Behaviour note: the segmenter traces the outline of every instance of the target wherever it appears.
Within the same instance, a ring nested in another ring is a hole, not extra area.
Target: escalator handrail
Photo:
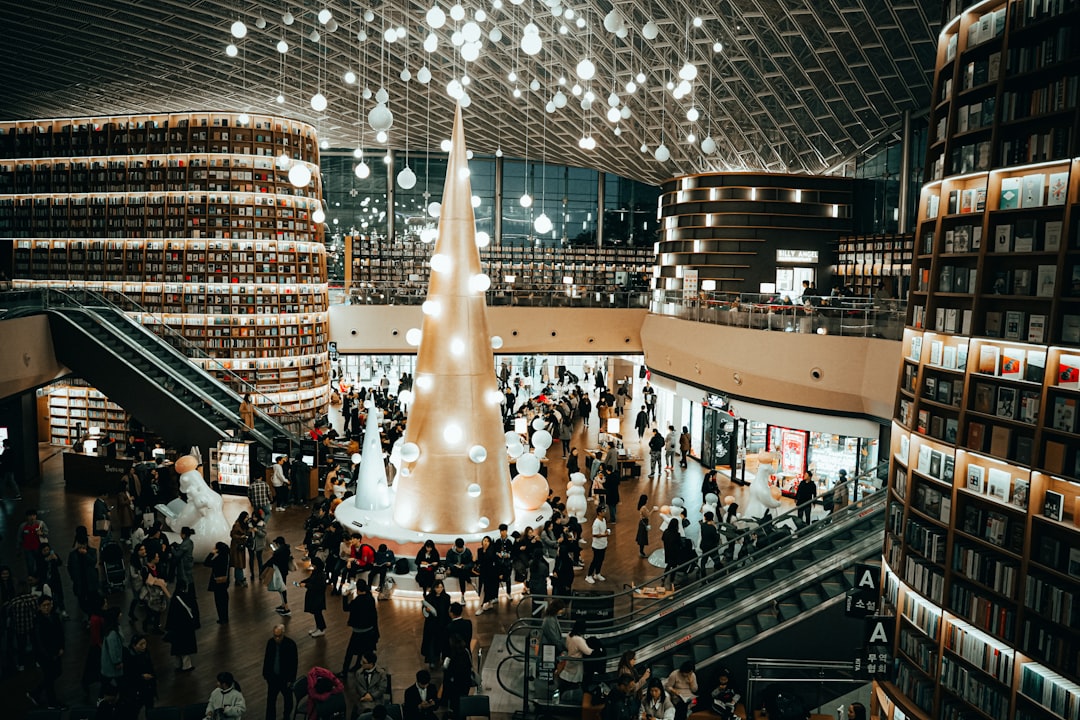
[[[885,492],[876,491],[861,500],[851,503],[830,516],[831,523],[818,522],[799,530],[800,541],[827,532],[841,529],[850,526],[849,519],[857,513],[861,515],[884,503]],[[641,589],[663,583],[669,576],[698,566],[701,561],[700,555],[666,572],[634,585],[626,585],[623,589],[612,594],[618,602],[619,597],[631,597],[638,594]],[[816,503],[814,499],[725,541],[711,554],[718,555],[725,546],[743,543],[754,534],[791,518],[801,509]],[[715,584],[718,577],[727,576],[744,569],[747,565],[736,562],[705,577],[700,578],[675,590],[675,595],[685,596],[698,589],[707,580],[710,585]],[[643,606],[634,608],[621,619],[623,625],[631,625],[639,614],[647,614],[658,605],[670,605],[673,599],[672,594]],[[507,648],[511,651],[522,651],[511,644],[515,631],[521,628],[531,628],[537,626],[537,619],[529,617],[516,620],[507,632]],[[876,477],[879,468],[888,464],[884,462],[872,469],[846,482],[853,483]],[[548,595],[549,599],[561,599],[569,605],[577,596],[564,596]],[[750,558],[771,548],[767,547],[751,551]],[[523,604],[519,604],[519,612]]]
[[[164,343],[172,352],[190,362],[193,356],[210,362],[219,370],[234,376],[237,384],[247,392],[264,400],[264,406],[274,408],[278,417],[286,418],[298,427],[303,427],[304,419],[291,413],[278,403],[261,392],[253,385],[237,377],[217,359],[192,343],[184,336],[165,323],[161,313],[146,308],[125,294],[117,292],[132,309],[126,310],[99,291],[88,288],[69,288],[65,290],[50,287],[40,289],[44,296],[43,306],[49,306],[50,295],[58,296],[81,306],[91,307],[90,303],[82,302],[77,298],[72,296],[70,291],[75,290],[105,307],[116,311],[134,326],[146,329],[141,323],[137,323],[126,313],[136,312],[147,316],[155,320],[154,327],[161,330],[161,334],[183,346],[190,356],[180,352],[169,342]],[[274,432],[297,439],[274,417],[257,407],[256,412],[257,417],[270,424]],[[223,388],[232,392],[228,387],[222,385]]]
[[[198,397],[221,417],[235,424],[241,422],[238,411],[226,407],[217,399],[191,383],[189,377],[179,372],[148,349],[140,345],[127,335],[116,332],[115,327],[101,316],[97,309],[76,303],[74,309],[84,313],[94,322],[111,330],[126,348],[136,353],[142,358],[183,385],[187,391]],[[261,443],[269,445],[269,439],[258,432],[252,432],[253,437]],[[56,312],[74,323],[73,319],[54,305],[47,309]],[[65,309],[73,309],[69,306],[61,306]],[[226,437],[222,429],[222,438]]]

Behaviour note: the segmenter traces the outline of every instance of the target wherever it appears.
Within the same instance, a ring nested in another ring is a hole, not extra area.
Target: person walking
[[[684,425],[678,440],[680,456],[680,467],[684,469],[687,468],[687,462],[691,447],[691,437],[688,428]]]
[[[799,518],[808,526],[811,520],[812,501],[817,497],[817,486],[813,479],[813,471],[807,470],[805,476],[800,482],[796,489],[795,497],[795,501]]]
[[[313,615],[315,623],[315,630],[308,632],[311,637],[320,637],[324,635],[327,625],[323,614],[326,608],[326,576],[322,559],[318,557],[311,557],[311,573],[305,580],[295,583],[297,587],[304,587],[306,590],[304,602],[304,611]]]
[[[243,429],[245,433],[254,429],[254,420],[255,408],[251,394],[245,394],[239,407],[239,413]]]
[[[191,538],[195,534],[193,528],[184,525],[181,530],[181,541],[173,545],[173,559],[176,572],[175,579],[175,588],[177,593],[192,590],[194,585],[194,543]]]
[[[228,672],[219,672],[216,677],[216,688],[211,692],[206,705],[205,716],[206,720],[237,720],[242,717],[246,711],[246,703],[239,685],[232,674]]]
[[[274,490],[278,510],[285,510],[289,503],[291,492],[291,488],[285,472],[285,463],[287,459],[286,455],[282,454],[273,465],[272,472],[271,484]],[[269,516],[269,509],[265,511]]]
[[[262,668],[262,676],[267,685],[266,720],[274,720],[276,716],[277,698],[280,693],[284,702],[284,718],[288,719],[292,718],[294,701],[293,686],[298,670],[298,651],[296,643],[286,635],[284,625],[279,623],[272,629],[272,637],[266,642]]]
[[[272,509],[272,502],[270,486],[265,481],[262,477],[256,477],[251,483],[248,488],[248,498],[253,510],[251,511],[262,510],[265,516],[270,516]],[[283,469],[279,462],[273,465],[276,480],[276,474]]]
[[[223,542],[218,541],[215,545],[214,551],[207,557],[205,564],[210,567],[210,574],[208,590],[213,592],[218,624],[227,624],[229,620],[229,546]]]
[[[669,425],[667,433],[664,438],[665,462],[665,470],[669,471],[673,471],[675,458],[678,448],[678,436],[673,425]]]
[[[62,622],[55,612],[53,599],[45,594],[37,599],[37,614],[34,619],[32,638],[33,657],[41,671],[41,690],[40,699],[42,704],[50,708],[62,708],[56,693],[56,682],[60,677],[62,670],[62,659],[65,648],[65,637]]]
[[[592,584],[598,581],[605,581],[606,579],[601,573],[608,543],[608,539],[612,531],[608,528],[606,520],[607,514],[607,507],[601,504],[597,509],[597,513],[592,526],[592,538],[591,545],[593,553],[592,559],[587,572],[586,582]]]
[[[662,455],[664,447],[664,439],[660,434],[658,429],[653,428],[653,433],[648,442],[650,457],[650,471],[648,476],[650,479],[658,476],[662,474]]]
[[[152,658],[148,652],[148,640],[145,635],[135,634],[124,654],[124,681],[121,687],[122,693],[130,707],[135,708],[136,715],[144,708],[148,716],[154,706],[157,690],[157,677]]]
[[[234,571],[234,579],[237,587],[246,587],[247,583],[244,571],[246,566],[247,542],[249,535],[248,518],[250,514],[246,511],[242,511],[234,522],[230,530],[230,544],[229,548],[230,566]]]
[[[0,493],[4,487],[11,487],[13,491],[12,496],[14,500],[22,500],[21,490],[15,475],[19,472],[19,459],[13,443],[10,438],[5,438],[2,443],[2,452],[0,452]]]
[[[639,444],[649,426],[650,421],[648,411],[645,405],[642,405],[641,408],[636,415],[634,426],[637,432],[639,441]]]
[[[378,613],[374,597],[371,595],[367,580],[357,579],[353,599],[344,607],[349,615],[347,624],[352,629],[343,664],[343,676],[356,668],[352,665],[354,658],[362,657],[363,653],[376,651],[379,638]]]

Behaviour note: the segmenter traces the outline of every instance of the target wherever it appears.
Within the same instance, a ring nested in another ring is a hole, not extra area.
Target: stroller
[[[125,564],[121,545],[116,540],[108,540],[101,545],[100,556],[105,575],[106,584],[110,592],[118,592],[124,590],[126,582]]]

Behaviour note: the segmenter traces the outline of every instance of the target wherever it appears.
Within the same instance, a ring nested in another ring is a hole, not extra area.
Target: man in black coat
[[[359,667],[359,660],[365,652],[375,652],[379,640],[378,613],[374,598],[371,593],[367,582],[362,579],[357,579],[354,598],[342,607],[350,614],[347,623],[351,629],[351,634],[343,663],[342,675],[346,675]],[[352,665],[356,658],[356,666]]]
[[[471,620],[462,617],[464,606],[460,603],[452,602],[449,609],[450,620],[446,631],[448,639],[452,636],[456,635],[461,638],[463,646],[467,649],[471,649],[471,643],[473,636],[473,625]]]
[[[267,683],[268,691],[266,706],[266,720],[273,720],[276,716],[276,703],[279,692],[284,698],[284,717],[292,718],[294,698],[292,688],[298,669],[298,653],[296,643],[285,635],[285,625],[279,624],[273,628],[273,636],[267,642],[264,656],[262,674]]]
[[[437,684],[432,682],[429,671],[423,668],[416,673],[416,683],[405,690],[402,706],[403,720],[436,720],[435,711],[438,705],[439,692]]]
[[[817,486],[813,479],[813,472],[808,470],[804,478],[799,484],[796,490],[795,498],[795,502],[798,507],[798,516],[809,526],[812,506],[811,502],[817,495]]]

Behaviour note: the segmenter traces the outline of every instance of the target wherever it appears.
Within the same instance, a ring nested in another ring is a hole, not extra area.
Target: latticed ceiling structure
[[[724,169],[822,173],[899,127],[903,111],[922,112],[928,104],[941,0],[720,0],[705,6],[678,0],[589,0],[365,0],[56,0],[0,0],[0,23],[6,38],[0,46],[0,119],[194,110],[221,110],[284,114],[313,123],[332,148],[380,147],[368,118],[382,87],[394,119],[385,146],[433,151],[449,136],[458,89],[468,95],[464,116],[469,146],[475,151],[595,168],[652,183],[685,173]],[[318,92],[328,100],[325,111],[316,112],[309,101]],[[240,20],[247,35],[237,39],[230,31]]]

